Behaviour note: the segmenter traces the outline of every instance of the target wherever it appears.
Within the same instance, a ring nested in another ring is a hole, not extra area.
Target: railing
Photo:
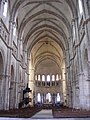
[[[42,81],[37,81],[36,79],[35,83],[37,87],[43,86],[44,87],[49,87],[60,86],[61,84],[61,80],[57,81],[49,81],[51,82],[44,81],[46,82]]]

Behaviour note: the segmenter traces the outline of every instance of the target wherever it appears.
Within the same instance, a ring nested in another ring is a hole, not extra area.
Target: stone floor
[[[34,115],[33,117],[32,115],[32,119],[52,119],[53,118],[52,114],[52,110],[44,110],[46,109],[42,110]]]
[[[2,117],[4,118],[0,117],[0,120],[53,120],[51,119],[56,120],[90,120],[90,118],[60,118],[58,119],[59,118],[54,119],[56,118],[52,119],[54,118],[48,119],[38,119],[26,118],[6,118]]]
[[[90,118],[53,118],[52,114],[52,110],[41,110],[41,111],[37,113],[33,116],[30,118],[13,118],[5,117],[7,118],[3,117],[0,117],[0,120],[53,120],[51,119],[56,120],[90,120]]]

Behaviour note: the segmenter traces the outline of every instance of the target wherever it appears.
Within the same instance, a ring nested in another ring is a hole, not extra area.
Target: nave
[[[73,113],[75,117],[76,112],[79,112],[78,117],[81,113],[85,114],[90,111],[90,33],[90,0],[0,0],[0,111],[4,111],[6,113],[2,116],[6,116],[14,117],[13,115],[20,117],[21,115],[24,119],[26,114],[30,115],[28,119],[35,113],[39,112],[41,110],[34,108],[37,107],[41,108],[54,106],[53,108],[61,106],[61,105],[69,109],[67,110],[63,110],[53,111],[55,117],[60,117],[64,112],[63,116],[67,114],[66,118],[69,114]],[[28,106],[31,109],[26,110]],[[49,117],[51,114],[49,112]]]
[[[43,109],[41,111],[37,113],[33,116],[32,115],[31,119],[53,119],[52,110],[51,109],[47,110]]]

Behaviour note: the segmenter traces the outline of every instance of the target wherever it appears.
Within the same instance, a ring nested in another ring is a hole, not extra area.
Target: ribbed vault
[[[61,73],[61,71],[64,65],[65,61],[64,62],[65,54],[65,50],[67,50],[69,45],[69,39],[68,39],[71,35],[71,24],[72,20],[76,15],[75,8],[75,4],[76,4],[74,0],[10,0],[11,10],[11,21],[17,22],[18,35],[18,39],[22,40],[23,42],[24,48],[27,52],[29,58],[30,57],[31,66],[36,70],[40,65],[40,69],[42,65],[46,66],[50,65],[54,67],[52,69],[56,68],[56,71]]]

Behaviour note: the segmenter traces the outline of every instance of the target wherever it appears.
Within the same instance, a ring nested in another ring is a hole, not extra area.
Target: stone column
[[[0,16],[1,18],[2,8],[2,0],[0,2]]]
[[[32,91],[31,98],[32,98],[32,102],[31,105],[33,105],[33,91],[35,91],[34,88],[35,90],[35,85],[34,80],[35,82],[34,77],[34,69],[32,68],[33,69],[29,69],[30,76],[29,77],[29,86]]]
[[[47,75],[45,75],[45,86],[47,86]]]
[[[52,75],[50,75],[50,86],[52,86]]]
[[[15,87],[15,108],[18,108],[19,103],[18,98],[18,90],[19,92],[20,88],[18,88],[18,84],[21,82],[20,79],[20,70],[19,72],[20,68],[20,63],[21,61],[22,62],[20,58],[22,58],[19,56],[21,56],[20,52],[21,54],[20,49],[20,43],[21,41],[18,37],[17,40],[18,38],[18,43],[17,48],[18,46],[17,55],[17,61],[18,59],[16,66],[16,70],[17,68],[16,74]],[[23,63],[21,63],[21,64],[22,64]]]
[[[90,61],[90,0],[84,0],[83,4],[84,10],[85,24],[85,28],[86,32],[85,32],[87,37],[87,41],[88,53],[88,61]],[[89,81],[90,79],[90,67],[88,71],[89,71]]]
[[[66,65],[66,69],[67,81],[67,91],[68,89],[67,94],[67,99],[68,97],[67,103],[69,107],[72,107],[72,61],[71,61],[73,54],[73,45],[72,36],[72,32],[70,36],[68,39],[69,45],[66,51],[66,60],[65,61]]]
[[[88,90],[86,100],[87,105],[87,109],[89,109],[90,111],[90,61],[88,61],[88,76],[87,81],[86,81],[88,85],[87,86]]]
[[[65,52],[65,56],[66,56],[65,60],[66,72],[66,82],[67,84],[66,83],[67,87],[67,94],[66,92],[67,98],[67,106],[69,106],[69,52],[68,48]]]
[[[79,84],[79,88],[80,92],[79,90],[80,94],[79,92],[80,104],[80,108],[83,109],[84,109],[85,105],[85,101],[84,94],[85,96],[84,89],[84,78],[83,80],[84,76],[83,78],[84,74],[82,73],[80,74],[78,74]]]
[[[85,99],[84,98],[84,75],[83,77],[84,73],[83,75],[82,64],[81,51],[81,49],[79,45],[77,48],[77,63],[78,61],[77,65],[78,63],[77,68],[78,66],[77,71],[78,69],[77,73],[78,71],[77,77],[78,75],[77,80],[79,84],[79,96],[80,104],[79,102],[80,106],[81,110],[82,109],[86,106],[84,106]],[[78,38],[79,40],[79,37]],[[78,86],[77,85],[77,87],[78,87]]]
[[[62,82],[63,94],[63,102],[65,102],[66,96],[66,85],[65,72],[65,68],[62,68]]]
[[[76,15],[75,21],[75,25],[74,23],[75,27],[75,37],[76,35],[75,46],[76,47],[75,50],[76,54],[74,60],[74,64],[76,68],[75,75],[75,89],[74,87],[75,91],[75,108],[78,108],[76,109],[80,108],[79,103],[80,103],[79,90],[80,92],[79,87],[79,81],[78,74],[80,70],[80,57],[79,48],[79,44],[78,31],[78,19]]]
[[[8,82],[6,80],[6,76],[9,80],[9,76],[3,75],[2,76],[2,81],[0,78],[0,87],[1,85],[0,90],[0,98],[1,96],[0,100],[1,98],[0,103],[0,109],[5,110],[3,109],[7,109],[8,105],[7,100],[9,99],[6,99],[6,93],[7,95],[6,90],[8,91],[7,85],[8,87]]]
[[[4,8],[5,1],[1,0],[0,1],[0,17],[2,17]]]
[[[55,87],[56,85],[56,73],[55,76],[55,82],[54,80],[55,83]]]
[[[7,49],[7,57],[5,69],[5,77],[6,75],[5,80],[6,87],[5,92],[5,104],[4,102],[5,106],[4,105],[5,109],[5,110],[9,109],[9,96],[10,98],[9,93],[9,85],[10,81],[11,69],[11,62],[12,48],[12,38],[13,26],[13,22],[11,21],[10,20],[9,29],[10,34],[8,44],[9,47]]]
[[[4,109],[7,110],[9,109],[9,82],[10,76],[6,76],[5,79],[5,88],[6,86],[5,90],[5,94],[4,99],[5,97]]]

